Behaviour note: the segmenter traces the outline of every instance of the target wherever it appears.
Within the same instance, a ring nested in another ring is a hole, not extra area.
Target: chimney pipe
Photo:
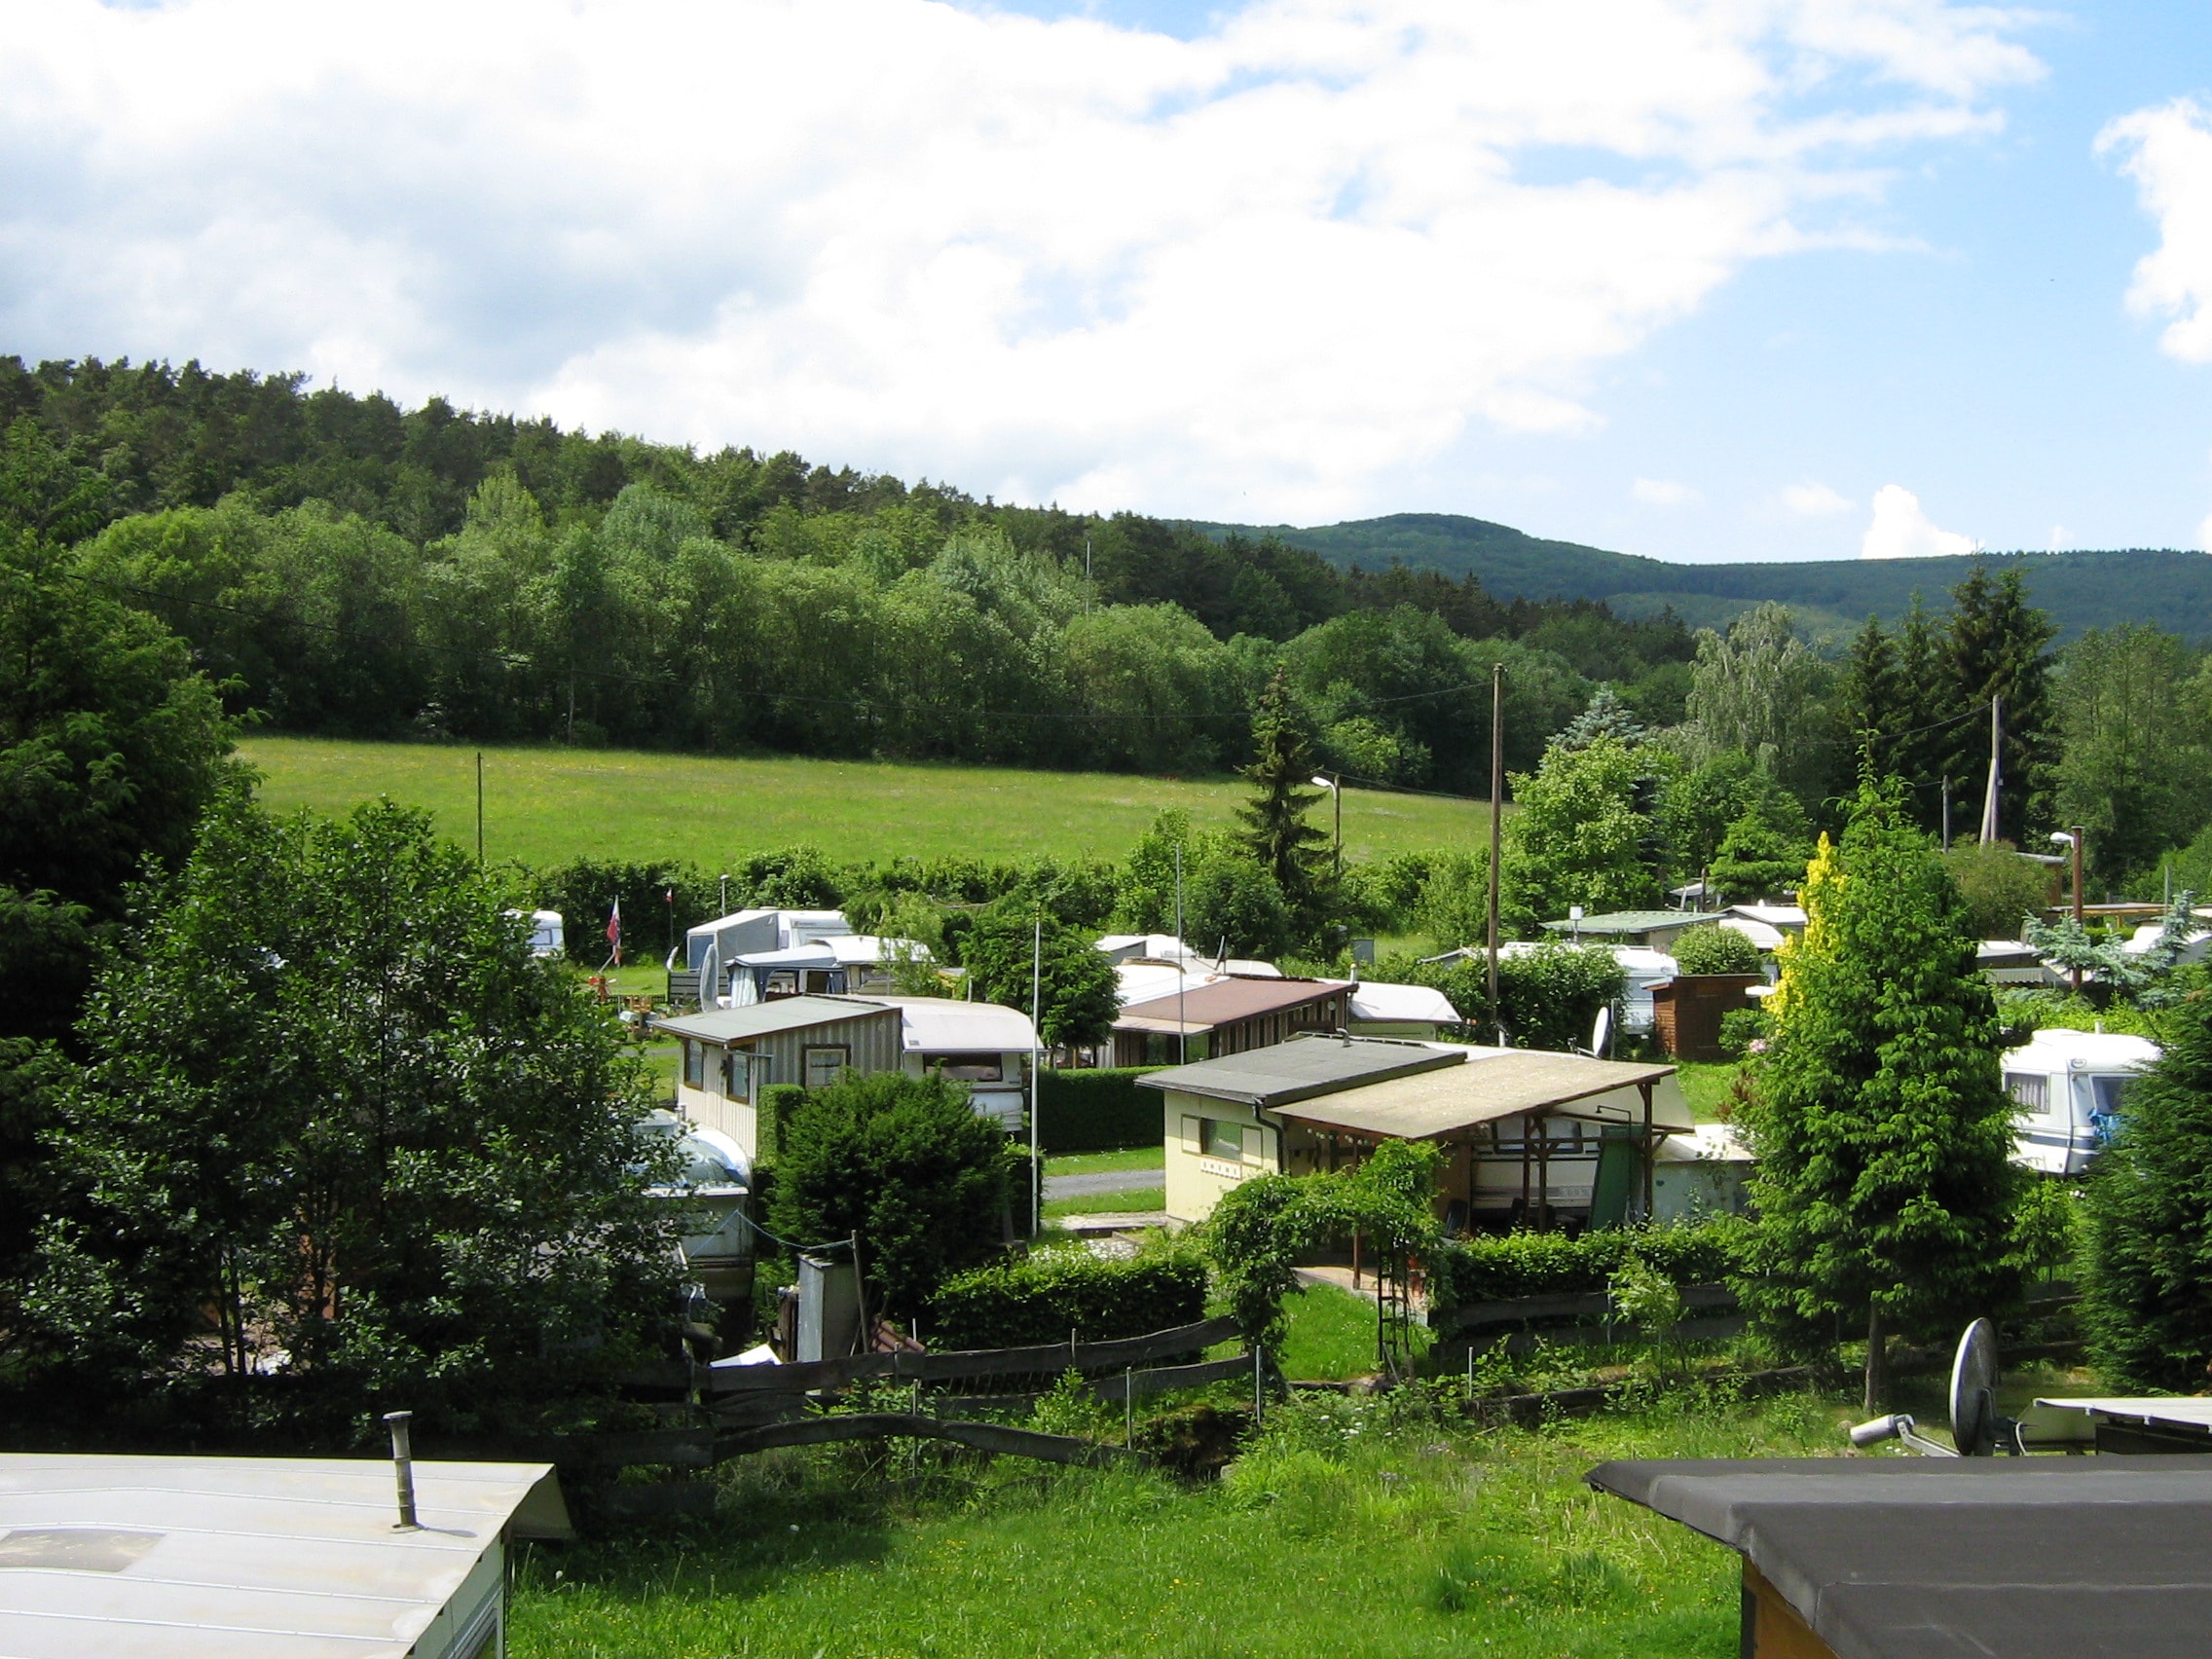
[[[411,1412],[400,1411],[386,1414],[383,1420],[389,1426],[395,1476],[399,1520],[394,1530],[419,1530],[410,1443]]]

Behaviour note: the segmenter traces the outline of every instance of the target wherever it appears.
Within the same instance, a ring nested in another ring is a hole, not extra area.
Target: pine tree
[[[1952,763],[1949,751],[1950,733],[1937,724],[1954,712],[1948,700],[1944,636],[1916,590],[1896,638],[1899,700],[1891,770],[1909,786],[1908,810],[1923,830],[1937,830],[1941,821],[1942,781]],[[1955,804],[1965,785],[1954,775],[1950,784]]]
[[[1320,792],[1309,786],[1315,763],[1300,724],[1285,673],[1279,668],[1266,688],[1255,714],[1253,733],[1255,758],[1240,774],[1255,787],[1254,797],[1237,811],[1242,842],[1251,856],[1272,873],[1301,928],[1319,923],[1320,897],[1326,883],[1322,850],[1329,835],[1306,821],[1305,813],[1320,798]]]
[[[1993,696],[2002,700],[2000,837],[2026,846],[2031,831],[2052,822],[2056,757],[2055,726],[2048,683],[2052,657],[2047,647],[2056,631],[2046,613],[2028,604],[2021,572],[2013,568],[1993,582],[1978,559],[1967,578],[1952,590],[1953,608],[1945,643],[1945,715],[1972,715],[1941,732],[1955,793],[1962,779],[1972,779],[1977,787],[1968,793],[1975,800],[1986,784],[1989,747],[1988,709]]]
[[[1588,706],[1553,738],[1550,747],[1570,752],[1585,749],[1602,737],[1610,737],[1631,748],[1642,745],[1650,735],[1648,729],[1621,698],[1613,685],[1609,682],[1600,685]]]
[[[2129,1086],[2118,1136],[2093,1164],[2088,1185],[2088,1267],[2084,1286],[2083,1317],[2100,1372],[2117,1387],[2186,1393],[2202,1391],[2212,1371],[2212,1002],[2184,1003],[2171,1016],[2163,1057]]]
[[[2016,1271],[2006,1262],[2020,1172],[2010,1161],[2012,1105],[2001,1083],[1995,1005],[1962,923],[1962,903],[1933,846],[1905,822],[1899,785],[1863,782],[1839,848],[1823,841],[1802,890],[1809,918],[1805,936],[1786,952],[1783,981],[1770,1005],[1776,1027],[1755,1101],[1743,1113],[1759,1162],[1751,1193],[1761,1215],[1738,1291],[1767,1332],[1801,1350],[1822,1348],[1849,1327],[1867,1332],[1866,1399],[1876,1410],[1887,1392],[1887,1341],[1896,1332],[1938,1341],[2017,1294]]]
[[[1911,718],[1910,699],[1901,678],[1897,645],[1884,631],[1877,616],[1870,615],[1849,647],[1838,696],[1838,734],[1845,752],[1859,756],[1879,776],[1903,775],[1900,751],[1908,740],[1901,735],[1916,723]]]

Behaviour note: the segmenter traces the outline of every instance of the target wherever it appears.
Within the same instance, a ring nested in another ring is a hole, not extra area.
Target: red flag
[[[616,897],[606,931],[606,936],[610,945],[614,966],[620,967],[621,943],[621,921],[618,897]]]

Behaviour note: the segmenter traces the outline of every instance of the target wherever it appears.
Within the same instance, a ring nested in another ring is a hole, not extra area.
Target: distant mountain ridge
[[[1649,615],[1669,606],[1692,624],[1718,626],[1762,600],[1788,604],[1810,634],[1834,641],[1874,613],[1892,621],[1906,610],[1916,589],[1931,608],[1939,609],[1968,568],[1965,558],[1682,564],[1530,535],[1508,526],[1453,514],[1406,513],[1317,527],[1195,524],[1212,535],[1275,536],[1287,544],[1311,550],[1340,567],[1386,568],[1393,560],[1457,577],[1470,573],[1498,598],[1602,600],[1624,615]],[[2065,639],[2092,629],[2147,620],[2195,643],[2212,639],[2212,555],[2167,549],[1991,553],[1984,556],[1992,569],[2022,568],[2032,600],[2050,613]]]

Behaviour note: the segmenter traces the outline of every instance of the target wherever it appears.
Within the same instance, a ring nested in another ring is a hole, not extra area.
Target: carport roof
[[[1283,1043],[1154,1072],[1136,1080],[1141,1086],[1233,1101],[1261,1108],[1329,1094],[1382,1079],[1463,1064],[1467,1049],[1390,1039],[1300,1035]]]
[[[1391,1077],[1284,1105],[1280,1116],[1313,1125],[1379,1137],[1417,1140],[1450,1136],[1488,1123],[1537,1112],[1641,1124],[1641,1108],[1611,1102],[1598,1104],[1598,1097],[1654,1083],[1675,1071],[1672,1065],[1606,1061],[1570,1053],[1507,1050],[1470,1050],[1464,1067]],[[1687,1129],[1692,1123],[1685,1111],[1654,1107],[1654,1126]]]

